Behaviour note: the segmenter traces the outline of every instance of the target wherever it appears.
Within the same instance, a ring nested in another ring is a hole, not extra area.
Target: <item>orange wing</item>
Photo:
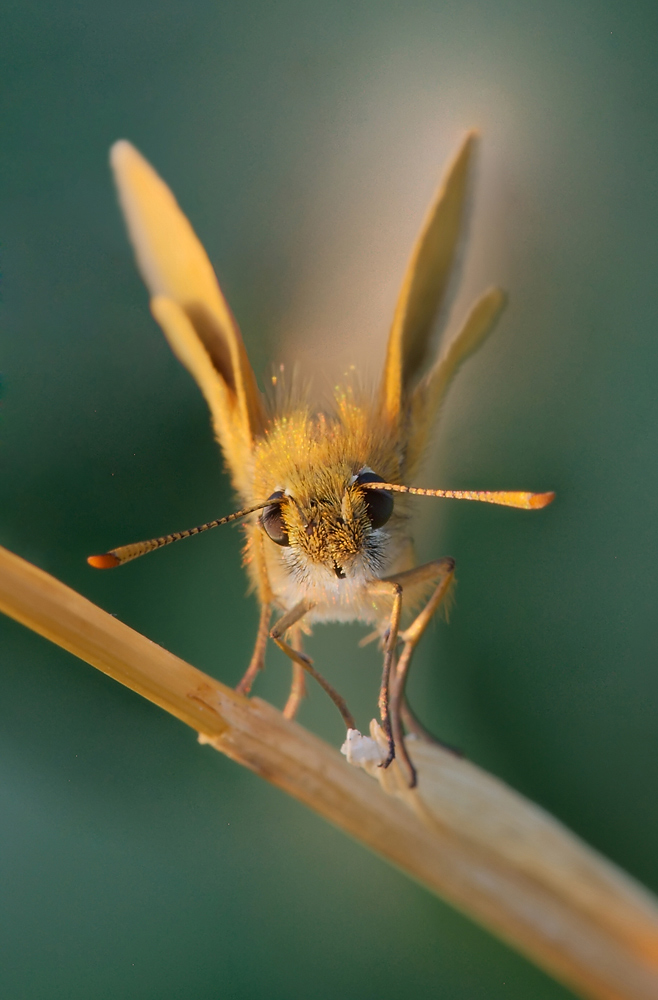
[[[432,331],[436,318],[444,305],[464,227],[471,169],[478,135],[471,131],[466,136],[435,197],[415,245],[400,292],[389,337],[380,391],[380,407],[385,420],[399,429],[404,439],[406,475],[412,473],[422,454],[434,419],[446,389],[462,361],[480,345],[492,328],[505,303],[504,294],[497,288],[489,290],[476,302],[460,331],[442,351],[433,367],[423,378],[423,371],[430,361]]]
[[[459,332],[442,350],[435,364],[414,389],[408,402],[405,451],[405,474],[412,475],[422,458],[435,419],[446,391],[461,363],[477,349],[492,330],[506,302],[505,294],[495,286],[482,295],[472,308]]]
[[[248,461],[254,438],[263,432],[265,418],[261,396],[236,322],[227,305],[205,251],[170,190],[149,164],[131,144],[122,139],[111,148],[111,162],[123,211],[141,274],[151,294],[151,308],[174,352],[196,380],[210,408],[215,432],[220,443],[236,489],[245,496],[249,494]]]
[[[426,363],[434,321],[445,297],[463,227],[470,169],[477,136],[472,131],[467,136],[440,187],[423,225],[412,254],[398,299],[389,338],[381,388],[381,399],[385,416],[395,424],[399,419],[413,381]]]

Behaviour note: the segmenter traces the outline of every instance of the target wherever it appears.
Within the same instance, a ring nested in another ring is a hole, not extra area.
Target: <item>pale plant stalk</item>
[[[0,610],[149,699],[196,730],[202,740],[296,798],[476,920],[582,996],[606,1000],[654,1000],[658,995],[658,905],[648,892],[542,810],[481,769],[438,748],[410,740],[408,745],[419,775],[418,790],[409,790],[394,763],[388,771],[369,765],[379,781],[347,763],[340,753],[258,698],[247,699],[137,633],[49,575],[6,550],[0,548]]]

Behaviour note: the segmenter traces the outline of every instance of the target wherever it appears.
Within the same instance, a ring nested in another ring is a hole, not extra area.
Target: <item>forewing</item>
[[[263,432],[264,416],[261,398],[238,327],[222,294],[212,267],[204,249],[168,187],[132,144],[122,140],[111,148],[111,162],[122,207],[140,271],[152,296],[152,310],[176,354],[195,378],[209,405],[217,435],[238,488],[244,478],[244,468],[254,437]]]
[[[472,131],[466,137],[438,191],[415,245],[398,300],[390,333],[380,393],[383,413],[389,422],[399,422],[411,386],[427,362],[433,324],[445,297],[463,226],[470,169],[477,137]]]

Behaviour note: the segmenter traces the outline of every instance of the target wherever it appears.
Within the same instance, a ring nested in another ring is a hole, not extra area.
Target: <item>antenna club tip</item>
[[[550,491],[550,492],[534,494],[530,497],[529,504],[532,509],[540,509],[550,504],[555,498],[555,491]]]
[[[94,568],[99,569],[106,569],[113,568],[119,565],[120,561],[118,557],[110,552],[102,555],[90,556],[87,559],[87,563]]]

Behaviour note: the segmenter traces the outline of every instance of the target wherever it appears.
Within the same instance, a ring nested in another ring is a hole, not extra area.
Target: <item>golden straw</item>
[[[157,704],[198,731],[203,740],[291,794],[485,926],[583,996],[605,1000],[655,1000],[658,995],[658,903],[648,892],[541,809],[480,769],[439,749],[409,740],[409,749],[419,776],[418,790],[410,791],[395,768],[378,772],[381,783],[351,765],[335,750],[258,698],[246,699],[126,626],[46,573],[0,547],[0,610]]]

